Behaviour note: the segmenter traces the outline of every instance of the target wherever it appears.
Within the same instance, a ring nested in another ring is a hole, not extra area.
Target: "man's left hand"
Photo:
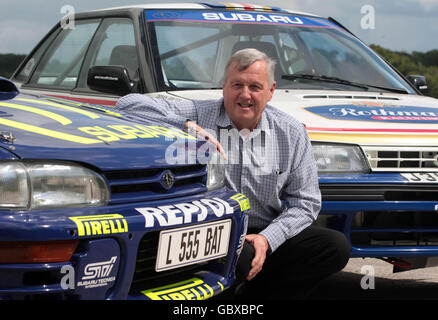
[[[246,241],[250,243],[253,247],[255,251],[255,255],[252,261],[251,265],[251,269],[248,273],[247,280],[251,280],[260,272],[262,268],[266,258],[266,254],[269,249],[269,244],[267,240],[263,235],[259,234],[248,234],[245,238]]]

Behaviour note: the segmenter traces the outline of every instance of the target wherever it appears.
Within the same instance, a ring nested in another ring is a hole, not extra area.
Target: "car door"
[[[135,82],[134,92],[142,92],[142,87],[139,75],[139,66],[134,26],[130,18],[111,18],[101,19],[86,19],[76,21],[73,29],[64,28],[60,26],[47,37],[17,73],[14,80],[21,82],[21,89],[28,92],[48,95],[60,98],[66,98],[82,102],[106,105],[114,105],[119,96],[93,91],[87,85],[87,77],[89,68],[96,65],[102,66],[117,65],[127,68],[129,75]]]

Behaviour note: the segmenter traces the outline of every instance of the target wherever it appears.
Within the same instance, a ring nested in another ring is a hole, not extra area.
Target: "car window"
[[[161,58],[163,77],[168,86],[187,87],[202,87],[205,85],[209,87],[214,83],[215,65],[218,45],[218,41],[207,41],[220,32],[219,28],[210,28],[207,26],[189,26],[174,24],[164,24],[156,26],[157,43]],[[191,48],[183,52],[182,48]]]
[[[363,90],[381,90],[370,85],[414,93],[408,84],[380,58],[356,38],[329,20],[315,17],[271,14],[267,13],[250,13],[240,14],[216,11],[172,11],[146,10],[145,15],[155,59],[156,75],[163,75],[159,80],[161,90],[212,88],[221,87],[219,74],[223,74],[224,61],[228,60],[229,56],[238,50],[250,47],[261,50],[276,60],[275,77],[278,88],[295,89],[357,90],[356,83],[363,84]],[[324,81],[331,77],[331,81]]]
[[[307,49],[312,62],[312,67],[317,70],[318,74],[341,78],[360,83],[364,83],[392,87],[401,87],[397,79],[373,60],[370,55],[365,55],[356,42],[346,40],[340,33],[320,31],[321,32],[300,32],[299,36],[305,45]]]
[[[134,27],[131,20],[126,18],[116,18],[112,19],[105,19],[96,36],[97,47],[94,52],[91,64],[93,66],[97,66],[118,65],[126,67],[131,78],[135,77],[139,66],[136,47],[134,31]]]
[[[99,24],[99,20],[92,20],[88,21],[76,21],[74,29],[63,29],[52,44],[39,64],[30,81],[30,83],[41,85],[50,85],[71,88],[75,87],[80,68],[89,44]]]
[[[16,80],[25,82],[26,81],[27,81],[30,76],[43,55],[46,50],[53,40],[57,35],[59,33],[59,29],[50,34],[45,40],[36,50],[33,54],[27,61],[26,63],[17,74],[15,77]]]

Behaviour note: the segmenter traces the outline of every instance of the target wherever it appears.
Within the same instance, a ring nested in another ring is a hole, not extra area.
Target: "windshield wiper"
[[[282,79],[291,80],[302,79],[316,81],[334,83],[351,86],[360,88],[365,89],[373,88],[392,92],[406,94],[407,92],[406,90],[402,89],[386,87],[379,86],[354,82],[339,78],[322,75],[302,74],[298,73],[296,74],[286,74],[281,76]]]

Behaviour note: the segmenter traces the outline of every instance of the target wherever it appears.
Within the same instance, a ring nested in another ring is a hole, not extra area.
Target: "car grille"
[[[206,165],[192,165],[187,166],[164,168],[158,168],[138,170],[108,171],[103,173],[109,183],[111,194],[111,204],[125,203],[129,202],[158,200],[173,197],[184,196],[206,191],[207,169]],[[166,189],[163,185],[163,175],[166,171],[170,171],[174,177],[174,183],[172,187]]]
[[[424,147],[420,148],[406,147],[370,147],[362,147],[366,155],[371,168],[374,171],[385,171],[408,172],[419,172],[423,171],[432,172],[438,172],[438,147]]]
[[[350,236],[353,245],[396,246],[417,246],[438,245],[438,217],[428,212],[411,211],[413,212],[363,212],[357,213],[352,223],[352,227]]]
[[[388,184],[320,184],[320,188],[323,201],[436,201],[438,198],[438,185],[434,184],[424,185],[415,185],[403,186]]]
[[[411,211],[376,211],[369,211],[365,209],[356,213],[340,214],[320,214],[315,224],[336,229],[341,231],[347,229],[351,231],[349,236],[352,244],[357,247],[402,246],[422,246],[433,245],[438,246],[438,216],[435,212]],[[438,185],[409,185],[401,186],[397,185],[359,184],[321,184],[320,186],[323,202],[335,201],[343,202],[346,207],[349,201],[378,201],[383,203],[389,201],[399,202],[420,201],[436,201],[438,197]]]
[[[220,259],[221,261],[226,258],[220,258],[183,267],[160,272],[156,272],[155,269],[160,231],[153,231],[146,234],[140,242],[138,250],[134,275],[130,289],[132,295],[144,290],[182,281],[192,277],[197,272],[207,269],[207,265],[217,263]]]
[[[375,247],[392,247],[411,246],[415,247],[424,246],[438,246],[438,217],[431,212],[411,211],[402,212],[394,211],[362,211],[356,213],[351,222],[351,227],[349,236],[351,243],[354,247],[364,248]],[[345,223],[349,223],[346,215],[340,214],[328,215],[330,214],[322,214],[314,224],[335,229],[342,231]]]

